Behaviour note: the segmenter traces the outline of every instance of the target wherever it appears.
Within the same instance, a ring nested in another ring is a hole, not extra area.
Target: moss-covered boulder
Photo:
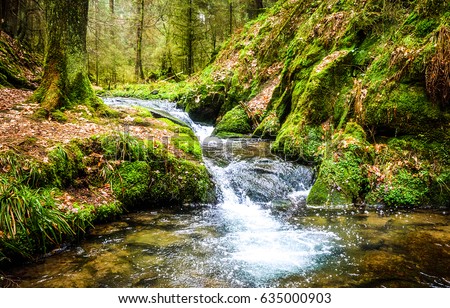
[[[370,204],[381,203],[391,207],[401,206],[406,207],[416,207],[421,205],[438,206],[448,206],[450,189],[448,182],[450,170],[448,163],[450,157],[449,146],[449,140],[443,143],[437,142],[426,137],[403,136],[396,138],[390,138],[384,143],[375,144],[376,155],[372,165],[367,166],[369,186],[369,191],[366,197],[366,202]]]
[[[258,137],[269,139],[274,139],[277,135],[280,129],[280,121],[276,113],[277,112],[272,112],[270,115],[266,116],[263,120],[258,126],[253,133],[253,136]]]
[[[214,201],[213,188],[208,172],[205,167],[188,161],[182,161],[178,160],[173,157],[168,157],[167,159],[158,163],[150,163],[143,161],[127,162],[123,162],[118,169],[118,172],[113,181],[113,190],[118,199],[127,207],[169,207],[181,205],[189,203],[205,203]]]
[[[307,205],[348,205],[360,202],[364,199],[364,194],[367,188],[367,178],[364,166],[371,158],[371,148],[366,140],[366,135],[363,129],[357,124],[353,122],[349,122],[344,131],[334,134],[332,144],[323,148],[323,159],[320,165],[317,180],[313,186],[307,200]]]
[[[253,130],[251,124],[251,122],[246,112],[242,106],[238,105],[228,112],[227,112],[214,129],[213,134],[214,135],[221,138],[240,137],[246,135],[251,134]]]
[[[221,84],[213,85],[206,84],[194,89],[187,91],[187,93],[181,97],[179,104],[182,106],[189,115],[193,121],[205,123],[213,124],[220,113],[222,106],[226,100],[224,88]]]

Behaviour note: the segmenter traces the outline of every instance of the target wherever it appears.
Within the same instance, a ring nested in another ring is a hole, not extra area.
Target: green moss
[[[437,20],[433,18],[427,18],[422,20],[416,24],[416,32],[419,37],[424,37],[431,33],[434,29],[436,29],[439,24],[438,20]]]
[[[201,146],[196,136],[190,133],[184,133],[180,132],[171,138],[171,143],[173,143],[176,148],[181,150],[186,154],[194,156],[196,159],[201,160],[202,156],[202,151]],[[190,128],[189,131],[191,132]]]
[[[106,204],[103,204],[96,207],[95,210],[95,217],[94,222],[105,223],[103,222],[108,222],[119,216],[123,213],[123,207],[121,203],[117,201]]]
[[[203,165],[199,165],[191,161],[175,159],[169,157],[166,169],[159,168],[160,172],[156,174],[154,185],[150,188],[150,192],[153,198],[158,202],[162,204],[167,204],[178,205],[188,203],[204,203],[211,202],[213,198],[212,191],[213,187],[208,173],[206,169]]]
[[[234,108],[225,114],[225,115],[217,125],[214,130],[213,135],[218,136],[225,136],[230,134],[235,135],[240,135],[249,134],[253,132],[250,122],[249,118],[243,107],[239,105]]]
[[[84,155],[78,146],[76,142],[71,142],[70,144],[63,146],[59,145],[54,149],[48,153],[49,164],[48,168],[52,174],[52,181],[56,186],[61,188],[66,187],[74,183],[74,180],[80,176],[84,171],[85,165],[84,167],[83,160]]]
[[[346,205],[360,202],[364,199],[364,195],[367,190],[368,182],[364,166],[371,160],[370,147],[366,140],[366,135],[363,129],[357,124],[349,121],[344,130],[335,134],[330,142],[323,149],[323,158],[317,180],[313,186],[310,195],[307,200],[307,204],[322,205]]]
[[[137,116],[144,118],[153,118],[153,116],[151,112],[150,112],[148,108],[141,107],[137,106],[133,107],[138,111]]]
[[[320,170],[317,181],[313,186],[310,195],[307,200],[307,204],[322,205],[348,205],[358,202],[366,183],[365,175],[361,166],[361,158],[350,152],[346,152],[336,162],[332,159],[325,159],[320,166]]]
[[[118,175],[113,183],[112,187],[115,194],[122,203],[126,206],[140,205],[149,199],[149,189],[151,181],[151,171],[149,165],[143,161],[137,161],[133,162],[123,162],[118,169]]]
[[[254,132],[253,135],[256,136],[263,138],[274,139],[277,135],[280,129],[280,122],[275,112],[271,112],[268,116],[265,117]]]
[[[404,207],[417,207],[422,205],[443,206],[448,206],[448,201],[450,194],[448,187],[448,163],[449,159],[448,142],[437,142],[431,137],[423,136],[419,137],[407,136],[397,138],[390,138],[385,146],[383,151],[378,151],[376,157],[374,166],[369,166],[369,184],[371,188],[366,198],[369,203],[383,203],[391,207],[401,206]]]
[[[375,201],[381,201],[391,207],[399,206],[404,207],[413,207],[427,202],[425,198],[428,192],[428,188],[426,182],[417,174],[412,173],[406,169],[400,169],[397,174],[394,175],[391,181],[388,185],[381,185],[379,190],[373,191],[368,195],[367,199],[372,202]]]
[[[288,120],[283,126],[272,146],[272,150],[276,153],[282,154],[293,159],[298,159],[302,162],[310,164],[320,160],[319,147],[322,146],[323,142],[324,133],[321,127],[311,126],[304,126],[300,124],[294,125],[292,120]]]
[[[59,110],[56,110],[51,113],[51,115],[52,119],[58,122],[63,123],[67,122],[68,119],[66,115],[65,115],[63,111]],[[38,116],[37,114],[36,116]]]
[[[352,203],[352,199],[344,194],[343,192],[337,189],[337,187],[330,189],[328,181],[324,181],[324,176],[319,174],[318,178],[311,190],[307,198],[307,205],[312,206],[327,206],[331,205],[336,206],[342,206],[347,205]]]
[[[428,130],[434,127],[441,117],[441,112],[437,106],[431,103],[423,87],[412,85],[400,84],[391,91],[387,88],[380,92],[376,93],[372,93],[372,97],[368,98],[365,104],[365,124],[371,126],[379,127],[384,129],[388,129],[399,134],[409,133],[420,133]]]

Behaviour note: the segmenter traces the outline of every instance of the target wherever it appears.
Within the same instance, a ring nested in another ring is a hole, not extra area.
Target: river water
[[[209,137],[213,128],[193,123],[186,114],[167,101],[145,101],[130,99],[105,99],[109,105],[137,105],[163,110],[189,124],[197,134],[203,146],[205,164],[217,184],[218,203],[200,207],[194,210],[177,211],[169,210],[147,211],[125,215],[120,221],[96,227],[83,242],[40,262],[12,270],[12,275],[21,287],[450,287],[450,216],[444,211],[387,212],[372,210],[361,213],[352,209],[306,208],[305,201],[314,179],[312,168],[283,160],[271,154],[269,142],[251,139],[223,140]]]

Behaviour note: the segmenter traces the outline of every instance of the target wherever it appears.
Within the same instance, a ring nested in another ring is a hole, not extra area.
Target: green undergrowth
[[[29,52],[17,41],[8,36],[5,32],[0,31],[0,86],[19,88],[32,89],[36,88],[36,84],[39,80],[40,70],[40,63],[39,58]]]
[[[189,84],[183,81],[179,82],[167,81],[160,81],[146,84],[120,84],[116,85],[111,89],[102,89],[96,91],[97,95],[101,96],[112,97],[128,97],[142,99],[166,99],[171,101],[175,101],[179,99],[185,92],[189,91]]]
[[[407,136],[388,138],[382,138],[373,143],[369,143],[366,133],[358,124],[349,122],[344,130],[336,131],[329,142],[324,142],[320,149],[322,157],[319,165],[317,179],[307,199],[308,205],[328,205],[332,206],[365,205],[377,205],[382,204],[392,208],[397,207],[412,208],[420,206],[450,206],[448,197],[450,193],[449,176],[450,169],[448,164],[450,157],[448,138],[445,142],[437,142],[428,136]]]
[[[279,83],[258,112],[260,116],[251,128],[253,136],[274,139],[272,150],[278,154],[317,167],[317,179],[307,203],[316,205],[381,204],[391,207],[448,206],[450,195],[448,179],[449,162],[446,150],[449,145],[449,102],[450,92],[449,75],[450,3],[446,1],[416,0],[412,1],[391,1],[373,0],[356,2],[347,0],[299,1],[280,1],[231,39],[212,64],[196,77],[183,105],[200,113],[205,109],[209,122],[217,124],[216,133],[222,137],[235,137],[237,128],[243,128],[236,106],[245,106],[261,93],[267,84],[279,78]]]
[[[190,129],[166,120],[160,122],[164,129],[174,132],[173,137],[166,140],[143,140],[126,133],[114,133],[58,144],[49,150],[44,157],[36,157],[10,150],[0,154],[0,265],[27,259],[32,259],[39,255],[46,254],[59,245],[81,238],[95,224],[109,221],[124,212],[144,208],[180,207],[187,204],[191,205],[214,202],[214,189],[209,175],[201,160],[202,156],[199,143]]]

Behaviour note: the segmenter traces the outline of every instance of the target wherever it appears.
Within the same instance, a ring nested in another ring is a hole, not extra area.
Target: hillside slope
[[[0,30],[0,87],[10,87],[25,89],[35,89],[40,79],[40,76],[42,72],[40,61],[36,56],[30,53],[17,41],[13,39],[7,34]]]
[[[450,4],[446,1],[416,0],[405,1],[297,0],[286,0],[280,2],[234,37],[219,55],[215,62],[200,74],[192,85],[193,89],[180,100],[195,120],[217,123],[216,134],[222,137],[249,135],[274,139],[273,151],[294,159],[318,166],[317,180],[308,198],[309,205],[378,204],[397,206],[450,205],[450,116],[449,112],[450,100]],[[235,125],[236,121],[249,125]]]

